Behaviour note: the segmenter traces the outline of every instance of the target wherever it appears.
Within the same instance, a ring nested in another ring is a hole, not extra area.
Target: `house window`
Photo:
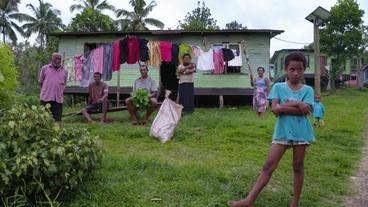
[[[239,61],[237,61],[238,58],[242,59],[241,48],[239,43],[228,43],[227,46],[227,48],[232,50],[236,53],[236,57],[231,61],[228,61],[226,65],[226,72],[229,73],[241,73],[241,68],[242,66]]]
[[[241,55],[241,51],[240,50],[241,48],[239,43],[215,43],[213,44],[212,45],[212,49],[214,49],[214,51],[218,51],[219,49],[226,48],[233,50],[237,54]],[[224,73],[241,73],[241,65],[236,63],[235,61],[231,62],[233,61],[227,61],[228,62],[224,62]],[[230,66],[229,63],[229,62],[230,62]],[[240,57],[241,59],[241,56]]]
[[[94,50],[96,47],[97,49],[97,43],[85,43],[84,46],[84,53]]]
[[[305,55],[306,61],[306,67],[310,67],[310,64],[309,55]]]

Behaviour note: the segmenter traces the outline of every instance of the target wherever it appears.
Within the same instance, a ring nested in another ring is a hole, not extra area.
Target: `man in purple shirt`
[[[56,123],[60,126],[61,122],[62,114],[63,92],[66,85],[67,81],[68,72],[65,67],[61,65],[61,55],[58,53],[54,53],[52,56],[52,60],[51,64],[48,64],[42,67],[39,73],[39,82],[41,90],[40,91],[40,101],[42,105],[50,104],[51,107],[50,110]]]

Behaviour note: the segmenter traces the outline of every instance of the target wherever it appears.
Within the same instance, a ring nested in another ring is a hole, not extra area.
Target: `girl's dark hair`
[[[306,67],[306,59],[303,53],[299,52],[292,52],[288,54],[285,59],[285,68],[287,68],[290,61],[294,61],[303,62],[304,70]]]
[[[261,69],[264,73],[265,71],[264,67],[261,66],[257,68],[257,71]]]
[[[189,56],[187,57],[191,58],[191,55],[188,53],[184,53],[182,57],[183,59],[185,56]]]

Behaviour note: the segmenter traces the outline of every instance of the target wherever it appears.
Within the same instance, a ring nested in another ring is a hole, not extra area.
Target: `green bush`
[[[9,107],[12,103],[12,101],[14,97],[15,92],[15,88],[16,88],[18,83],[16,79],[16,68],[14,64],[14,55],[8,46],[4,45],[0,45],[0,109],[2,108]]]
[[[81,182],[84,177],[90,173],[92,168],[96,167],[101,157],[101,147],[96,138],[91,136],[87,130],[74,128],[58,128],[45,108],[41,106],[36,106],[18,105],[9,110],[0,110],[0,146],[0,197],[4,198],[19,194],[25,195],[32,200],[38,196],[43,195],[54,195],[65,189],[70,189],[77,186]]]

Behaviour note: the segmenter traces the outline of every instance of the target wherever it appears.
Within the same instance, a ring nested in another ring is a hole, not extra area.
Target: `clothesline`
[[[111,80],[113,72],[119,71],[121,68],[121,63],[134,64],[144,62],[148,65],[159,66],[163,61],[172,63],[177,66],[182,63],[182,56],[186,53],[198,57],[197,66],[198,70],[205,70],[210,71],[215,74],[222,74],[224,71],[224,61],[228,61],[229,66],[242,66],[242,58],[241,51],[236,51],[241,54],[237,54],[235,50],[231,50],[227,48],[222,48],[216,51],[212,48],[207,51],[203,51],[199,46],[186,44],[186,43],[177,44],[165,41],[150,41],[134,36],[126,36],[125,38],[119,39],[112,43],[98,43],[98,47],[86,52],[72,58],[74,62],[74,80],[79,81],[82,87],[87,87],[93,80],[93,72],[99,72],[102,74],[105,81]]]

